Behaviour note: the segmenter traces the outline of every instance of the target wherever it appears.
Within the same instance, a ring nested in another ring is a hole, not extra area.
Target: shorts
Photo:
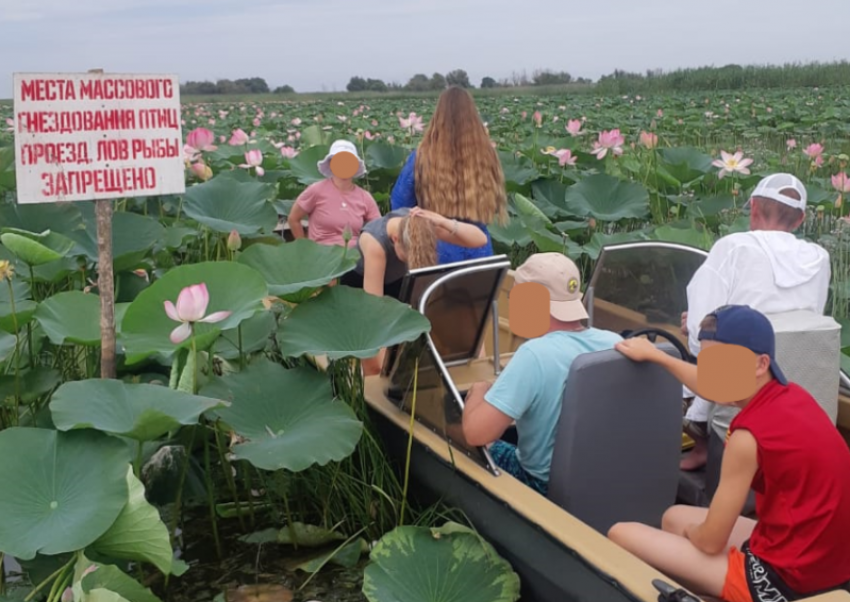
[[[728,556],[728,565],[726,579],[720,597],[727,602],[790,602],[844,588],[839,587],[823,591],[800,594],[792,590],[770,566],[756,556],[750,551],[748,542],[745,542],[740,551],[733,546],[730,550]]]
[[[496,465],[500,468],[536,491],[542,495],[547,495],[548,487],[547,483],[529,474],[521,465],[516,455],[516,448],[513,444],[500,440],[496,440],[488,450]]]

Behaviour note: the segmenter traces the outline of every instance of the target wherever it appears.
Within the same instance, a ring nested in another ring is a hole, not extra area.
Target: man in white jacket
[[[747,305],[765,314],[798,310],[807,310],[824,313],[831,276],[829,253],[819,245],[798,238],[792,233],[804,222],[807,199],[806,189],[799,179],[790,174],[778,173],[767,177],[760,181],[750,198],[750,232],[728,234],[714,244],[705,262],[695,274],[687,288],[688,310],[683,316],[683,333],[687,335],[691,352],[696,356],[700,347],[697,337],[700,321],[717,307],[729,304]],[[718,406],[696,396],[685,417],[685,430],[696,442],[696,446],[680,465],[683,470],[697,470],[706,463],[709,426],[723,439],[737,409],[733,406]]]

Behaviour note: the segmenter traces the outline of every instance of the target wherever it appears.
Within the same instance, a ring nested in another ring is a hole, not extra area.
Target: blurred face
[[[757,355],[745,347],[709,340],[701,341],[701,348],[697,358],[697,375],[699,392],[708,400],[723,405],[734,405],[750,399],[758,390],[760,382],[769,377],[770,358],[766,355]]]

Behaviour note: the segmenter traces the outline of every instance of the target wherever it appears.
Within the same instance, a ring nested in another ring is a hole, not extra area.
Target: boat
[[[508,474],[498,471],[486,449],[465,444],[460,423],[464,393],[474,381],[495,380],[523,340],[509,331],[507,294],[514,280],[509,258],[498,256],[409,271],[402,286],[401,299],[430,318],[432,330],[418,339],[389,348],[381,374],[365,378],[365,396],[370,412],[391,456],[402,467],[410,453],[411,487],[427,501],[439,499],[463,511],[477,531],[510,563],[521,579],[523,602],[610,601],[705,601],[609,540],[605,534],[612,523],[632,519],[659,527],[663,510],[675,503],[708,504],[720,466],[716,446],[703,473],[682,473],[677,465],[693,443],[682,431],[682,386],[654,364],[635,364],[614,350],[585,354],[575,360],[564,394],[564,408],[558,427],[548,496],[543,496]],[[680,331],[680,315],[686,308],[686,285],[707,254],[703,250],[675,243],[644,241],[603,247],[583,296],[591,325],[631,336],[647,336],[671,355],[688,359],[687,341]],[[850,446],[850,381],[837,365],[827,362],[816,375],[835,385],[836,395],[818,398]],[[802,338],[811,349],[810,362],[834,357],[838,363],[836,333],[828,320],[809,316],[812,332],[776,332],[779,352]],[[850,602],[850,592],[839,591],[806,599],[812,602]],[[516,442],[511,428],[503,439]]]

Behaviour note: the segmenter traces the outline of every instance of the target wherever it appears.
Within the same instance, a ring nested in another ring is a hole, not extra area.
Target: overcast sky
[[[0,98],[10,98],[13,72],[78,72],[93,68],[126,73],[176,73],[182,81],[260,76],[273,88],[288,83],[298,91],[343,90],[352,74],[403,83],[416,72],[432,73],[464,68],[476,87],[484,76],[507,77],[514,71],[548,68],[595,79],[618,68],[634,71],[692,66],[850,59],[847,25],[850,20],[850,0],[820,0],[801,3],[795,0],[583,0],[289,0],[0,0]]]

